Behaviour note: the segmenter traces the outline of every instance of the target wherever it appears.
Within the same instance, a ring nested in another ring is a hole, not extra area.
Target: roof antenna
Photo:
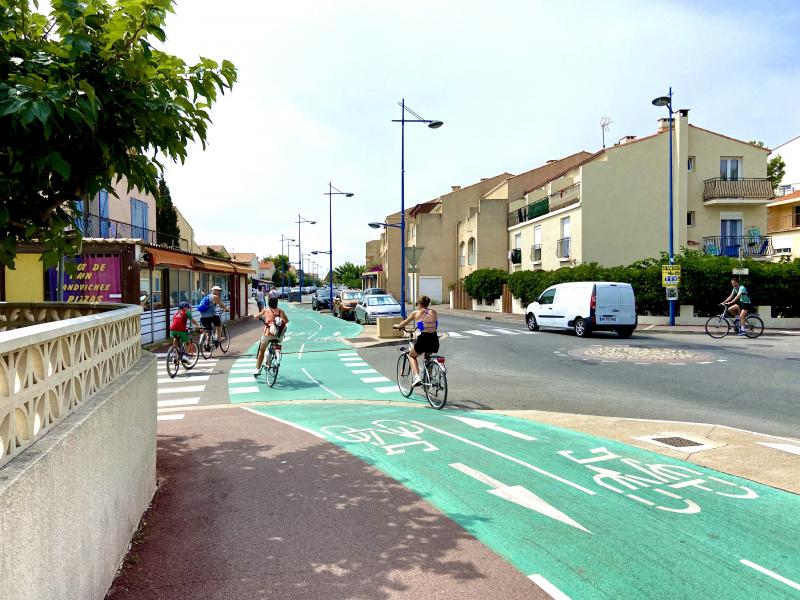
[[[600,124],[602,132],[602,143],[604,150],[606,146],[605,141],[605,135],[613,121],[610,117],[606,116],[601,118]]]

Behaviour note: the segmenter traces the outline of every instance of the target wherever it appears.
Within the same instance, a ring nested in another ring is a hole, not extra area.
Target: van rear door
[[[621,323],[621,297],[620,286],[613,284],[604,284],[598,283],[596,286],[596,323],[600,326],[613,326]]]
[[[636,307],[635,298],[632,286],[628,285],[619,285],[620,297],[620,323],[624,325],[636,325]]]

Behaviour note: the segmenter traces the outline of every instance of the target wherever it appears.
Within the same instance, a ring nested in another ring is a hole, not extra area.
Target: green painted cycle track
[[[556,587],[551,594],[561,598],[800,598],[800,496],[609,440],[498,414],[452,410],[434,411],[425,404],[408,405],[398,393],[368,395],[370,390],[341,363],[343,348],[331,339],[334,329],[346,338],[357,334],[355,327],[329,317],[295,309],[288,315],[301,333],[313,327],[332,334],[298,335],[283,346],[291,350],[305,343],[303,355],[286,354],[277,382],[288,372],[287,380],[309,381],[295,389],[231,395],[232,401],[339,400],[320,387],[320,383],[345,399],[388,400],[389,404],[336,402],[259,405],[248,410],[293,425],[345,449],[417,493],[540,585]],[[302,372],[304,368],[318,380],[316,385]],[[231,392],[243,382],[228,385]]]

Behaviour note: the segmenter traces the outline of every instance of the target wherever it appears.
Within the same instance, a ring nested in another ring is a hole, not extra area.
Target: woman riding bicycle
[[[437,331],[438,325],[438,312],[434,309],[429,309],[430,298],[426,296],[420,296],[417,305],[418,309],[410,314],[406,319],[393,327],[400,330],[406,325],[413,322],[419,333],[413,346],[409,351],[410,362],[414,375],[412,387],[421,384],[420,370],[417,357],[427,353],[433,354],[439,351],[439,340]]]
[[[283,338],[289,321],[284,311],[278,308],[278,299],[271,297],[268,300],[268,307],[253,317],[264,321],[264,327],[261,338],[256,363],[256,369],[252,376],[258,377],[261,371],[261,367],[268,347],[271,342],[280,342]]]
[[[740,284],[740,280],[736,277],[731,277],[731,283],[733,288],[731,293],[722,304],[728,306],[728,311],[735,317],[739,316],[739,336],[745,336],[747,331],[746,324],[746,318],[748,314],[752,310],[752,306],[749,294],[745,286]]]

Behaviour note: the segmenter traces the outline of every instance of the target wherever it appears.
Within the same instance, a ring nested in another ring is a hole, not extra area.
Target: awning
[[[235,273],[236,271],[235,267],[231,264],[226,262],[207,258],[194,257],[195,264],[195,268],[216,272]]]
[[[193,259],[192,255],[149,246],[145,249],[151,256],[151,266],[157,266],[161,265],[164,266],[180,268],[187,268],[191,269],[193,266]]]
[[[246,274],[252,276],[256,274],[256,271],[252,267],[244,265],[238,264],[233,264],[234,267],[237,273],[242,274]]]

